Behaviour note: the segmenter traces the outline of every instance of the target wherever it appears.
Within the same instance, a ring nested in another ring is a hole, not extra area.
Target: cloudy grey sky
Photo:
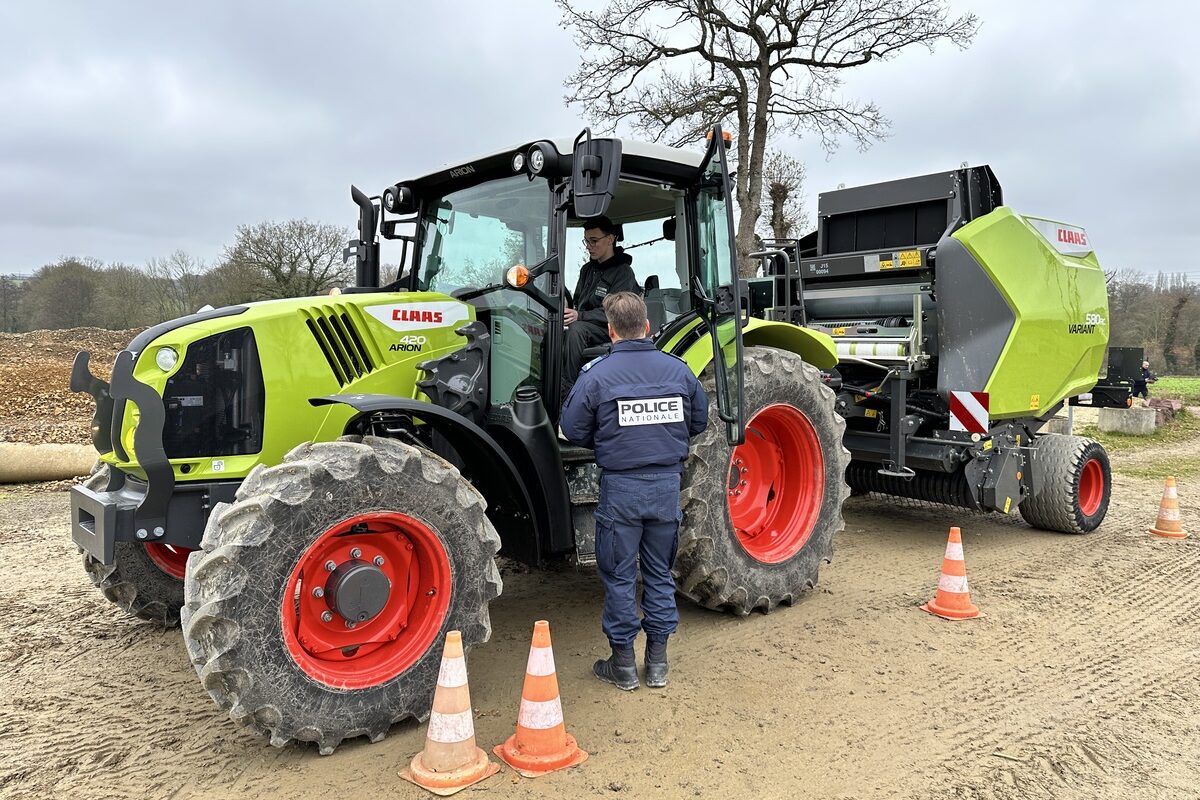
[[[239,224],[298,217],[349,225],[355,219],[347,188],[352,181],[373,193],[399,179],[520,141],[575,133],[583,125],[576,110],[562,106],[562,81],[579,59],[549,0],[405,2],[381,0],[318,3],[248,2],[46,2],[0,7],[0,272],[29,272],[66,254],[137,264],[180,248],[207,261],[215,260]],[[818,191],[956,167],[961,161],[992,164],[1014,209],[1086,226],[1105,266],[1200,273],[1192,255],[1200,251],[1200,76],[1187,64],[1200,18],[1200,5],[1182,2],[1115,3],[1074,0],[951,0],[956,11],[976,10],[984,24],[971,49],[918,50],[849,77],[845,94],[875,100],[893,122],[893,136],[860,154],[851,144],[828,157],[814,141],[789,141],[785,148],[808,164],[810,219]]]

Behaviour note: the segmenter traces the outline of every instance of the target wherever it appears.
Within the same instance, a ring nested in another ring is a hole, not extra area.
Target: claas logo
[[[443,312],[403,308],[393,309],[392,317],[393,321],[431,323],[439,324],[443,322]]]
[[[1057,231],[1057,241],[1078,246],[1089,246],[1085,232],[1058,228]]]

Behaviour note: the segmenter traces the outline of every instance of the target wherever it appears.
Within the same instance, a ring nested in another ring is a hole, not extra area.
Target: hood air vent
[[[347,310],[335,307],[308,309],[301,311],[309,330],[326,359],[340,386],[344,386],[376,369],[364,339]]]

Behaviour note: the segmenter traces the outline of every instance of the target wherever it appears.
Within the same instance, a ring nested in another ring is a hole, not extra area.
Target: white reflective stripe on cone
[[[964,556],[963,547],[961,542],[948,542],[945,553],[945,558],[949,560],[962,561],[964,560]]]
[[[462,656],[452,658],[443,658],[438,677],[438,685],[447,688],[456,688],[466,685],[468,681],[465,660]]]
[[[1177,521],[1181,520],[1179,508],[1165,508],[1160,510],[1160,514],[1159,515],[1161,519],[1169,521]]]
[[[960,576],[948,575],[943,573],[940,578],[938,586],[939,590],[954,593],[964,593],[968,592],[968,582],[966,576]]]
[[[526,729],[546,730],[564,723],[560,700],[557,697],[549,701],[530,701],[522,698],[519,714],[518,724]]]
[[[472,711],[469,709],[465,711],[453,714],[444,714],[433,710],[430,715],[428,732],[427,736],[429,740],[441,743],[455,743],[464,741],[474,736]]]
[[[555,666],[553,656],[553,652],[551,647],[531,647],[529,654],[527,665],[527,674],[534,676],[547,676],[555,673]]]
[[[1177,489],[1175,485],[1171,485],[1166,487],[1165,486],[1164,497],[1169,498],[1177,498]]]

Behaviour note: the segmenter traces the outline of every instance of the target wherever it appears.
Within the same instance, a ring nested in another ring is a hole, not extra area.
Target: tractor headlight
[[[524,169],[525,163],[525,157],[523,153],[519,152],[513,155],[512,160],[512,168],[514,172],[520,172]]]
[[[155,356],[155,361],[158,367],[165,372],[170,372],[176,365],[178,361],[178,355],[177,351],[170,347],[160,347]]]
[[[530,173],[537,174],[541,172],[545,165],[545,158],[544,154],[540,148],[535,147],[530,150],[528,158]]]

